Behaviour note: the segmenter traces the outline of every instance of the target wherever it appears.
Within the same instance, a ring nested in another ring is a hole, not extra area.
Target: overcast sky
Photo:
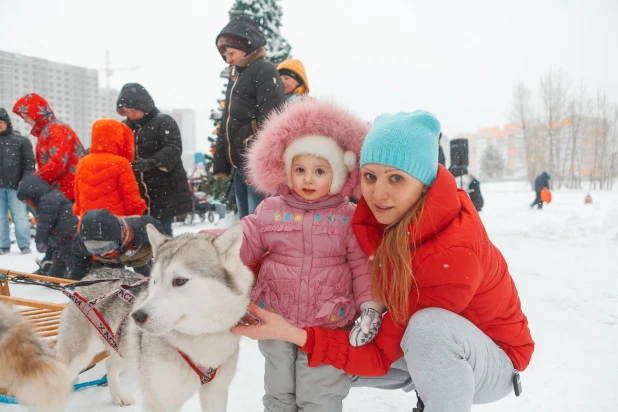
[[[381,113],[427,109],[437,115],[447,135],[475,131],[480,128],[507,123],[513,86],[520,80],[536,90],[541,75],[551,68],[563,68],[574,83],[584,82],[590,90],[603,89],[614,100],[618,99],[618,0],[413,1],[409,0],[281,0],[284,15],[282,32],[292,46],[293,57],[302,60],[306,67],[313,96],[332,98],[369,121]],[[101,68],[107,47],[111,50],[113,63],[117,66],[140,65],[139,71],[115,73],[111,86],[118,88],[128,81],[139,81],[150,91],[160,108],[192,108],[198,112],[198,148],[207,148],[206,137],[213,128],[208,116],[222,90],[222,80],[217,76],[225,66],[214,44],[215,37],[226,23],[233,0],[176,0],[172,1],[122,0],[88,1],[78,0],[0,0],[0,49],[91,68]]]

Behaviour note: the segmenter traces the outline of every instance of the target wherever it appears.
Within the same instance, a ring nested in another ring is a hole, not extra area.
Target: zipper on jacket
[[[145,182],[144,177],[144,172],[140,172],[140,180],[145,191],[144,197],[145,196],[147,200],[147,214],[149,215],[151,214],[150,205],[151,201],[148,192],[148,188]],[[135,135],[135,158],[139,160],[139,157],[137,148],[137,144],[139,137],[140,132],[141,134],[142,129],[141,125],[137,124],[138,130],[136,134]]]
[[[231,165],[235,168],[236,168],[232,160],[231,153],[231,147],[229,133],[229,122],[231,114],[231,109],[234,89],[240,75],[241,74],[239,74],[236,80],[235,80],[230,92],[230,98],[228,108],[228,118],[226,121],[226,138],[228,146],[228,158],[230,161]]]

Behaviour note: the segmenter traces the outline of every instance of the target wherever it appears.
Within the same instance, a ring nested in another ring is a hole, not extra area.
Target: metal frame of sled
[[[62,286],[74,283],[74,281],[65,279],[25,273],[4,269],[0,269],[0,303],[10,304],[20,315],[24,317],[31,323],[38,334],[53,347],[57,340],[60,317],[62,311],[67,304],[52,303],[15,297],[11,296],[9,286],[10,281],[17,278],[24,278],[33,281],[40,281]],[[104,351],[95,356],[86,370],[92,367],[108,356],[108,352]],[[8,395],[5,388],[0,387],[0,395]]]

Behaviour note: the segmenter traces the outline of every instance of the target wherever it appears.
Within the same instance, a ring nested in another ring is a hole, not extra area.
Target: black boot
[[[412,412],[423,412],[424,410],[424,405],[417,391],[416,390],[417,400],[417,406],[414,408],[413,408]]]

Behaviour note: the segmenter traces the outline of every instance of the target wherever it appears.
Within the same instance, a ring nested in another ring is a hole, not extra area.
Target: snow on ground
[[[517,287],[537,345],[530,367],[522,374],[523,394],[518,398],[512,395],[497,403],[474,406],[473,411],[618,411],[618,355],[616,351],[618,334],[618,193],[592,192],[594,205],[583,205],[585,191],[554,191],[552,203],[539,212],[528,207],[534,196],[526,182],[497,183],[482,184],[485,208],[481,215],[491,239],[504,254]],[[263,360],[254,341],[242,339],[238,372],[230,390],[229,411],[261,411]],[[344,403],[344,411],[411,411],[416,396],[398,391],[364,389],[353,389]],[[107,388],[89,388],[73,393],[67,411],[140,411],[142,403],[137,383],[129,373],[122,377],[139,402],[135,406],[122,408],[112,405]],[[12,295],[57,302],[66,300],[58,292],[35,286],[11,285]],[[13,244],[13,254],[0,256],[0,266],[24,271],[35,270],[34,255],[21,256]],[[175,234],[201,230],[210,224],[197,224],[192,226],[175,225]],[[83,380],[98,379],[106,372],[100,365],[85,374]],[[194,397],[183,407],[182,412],[200,411],[198,399]],[[0,412],[24,412],[24,407],[1,405]],[[234,218],[225,218],[218,226],[228,226]]]

